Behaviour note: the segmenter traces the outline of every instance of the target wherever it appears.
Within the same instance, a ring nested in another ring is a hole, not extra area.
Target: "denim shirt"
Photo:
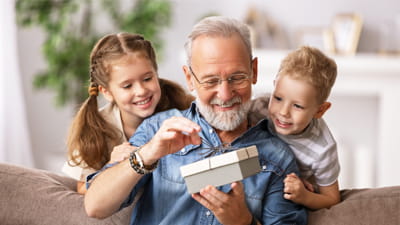
[[[188,145],[176,153],[168,155],[160,159],[157,169],[153,172],[144,176],[135,187],[126,201],[123,205],[127,205],[134,200],[137,190],[144,188],[143,194],[138,201],[131,218],[131,225],[151,225],[158,224],[169,225],[173,224],[184,225],[188,224],[215,225],[220,224],[213,213],[193,199],[187,189],[179,167],[205,158],[205,147],[204,142],[200,145]],[[285,175],[294,172],[298,174],[298,170],[294,157],[286,144],[282,141],[269,133],[266,119],[250,129],[231,143],[232,147],[239,148],[256,145],[258,149],[260,164],[262,171],[255,175],[242,180],[244,187],[247,206],[253,215],[263,224],[307,224],[307,213],[303,207],[283,198],[284,181]],[[183,111],[171,110],[157,114],[145,120],[139,127],[129,141],[133,146],[141,146],[148,142],[158,130],[164,120],[173,116],[182,116],[188,118],[201,126],[200,136],[214,146],[221,146],[221,141],[213,128],[199,115],[195,103],[189,109]],[[227,193],[230,189],[230,184],[218,187],[218,189]],[[222,153],[218,151],[217,155]]]

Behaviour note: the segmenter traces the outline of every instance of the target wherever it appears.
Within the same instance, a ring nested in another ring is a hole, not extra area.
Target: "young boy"
[[[296,157],[300,172],[300,178],[294,174],[288,175],[285,180],[284,197],[312,209],[329,208],[340,201],[339,187],[337,181],[340,169],[335,141],[322,117],[325,112],[330,108],[331,104],[327,99],[334,84],[337,73],[336,63],[316,48],[308,47],[301,47],[284,58],[274,82],[274,90],[270,98],[261,98],[254,100],[251,112],[265,115],[265,110],[256,112],[257,107],[268,104],[267,112],[270,130],[282,139],[288,143]],[[316,191],[312,186],[316,184]]]

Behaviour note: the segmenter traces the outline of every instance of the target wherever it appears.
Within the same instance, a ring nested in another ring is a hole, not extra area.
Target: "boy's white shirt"
[[[308,127],[303,133],[296,135],[281,135],[276,132],[273,124],[269,120],[269,130],[287,143],[296,157],[300,172],[300,177],[320,186],[328,186],[336,182],[338,178],[340,170],[340,165],[339,165],[336,142],[324,120],[322,119],[313,119]],[[252,101],[252,105],[250,109],[249,119],[253,124],[262,119],[267,118],[268,110],[267,111],[270,94],[265,94],[264,96],[258,97]]]

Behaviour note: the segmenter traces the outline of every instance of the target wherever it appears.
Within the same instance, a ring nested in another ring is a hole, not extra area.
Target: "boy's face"
[[[269,117],[273,123],[277,132],[282,135],[297,134],[303,132],[313,118],[318,118],[322,116],[325,111],[330,107],[330,103],[326,102],[320,105],[317,101],[317,92],[313,86],[303,80],[297,80],[283,74],[284,75],[279,75],[275,81],[275,88],[270,100],[268,108],[268,113]]]

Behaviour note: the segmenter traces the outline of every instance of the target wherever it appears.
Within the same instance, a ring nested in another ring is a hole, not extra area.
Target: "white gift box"
[[[261,170],[258,157],[257,147],[254,145],[220,155],[208,158],[186,165],[180,167],[181,173],[186,183],[189,193],[196,193],[200,191],[200,189],[208,185],[219,186],[242,180],[257,173]]]

